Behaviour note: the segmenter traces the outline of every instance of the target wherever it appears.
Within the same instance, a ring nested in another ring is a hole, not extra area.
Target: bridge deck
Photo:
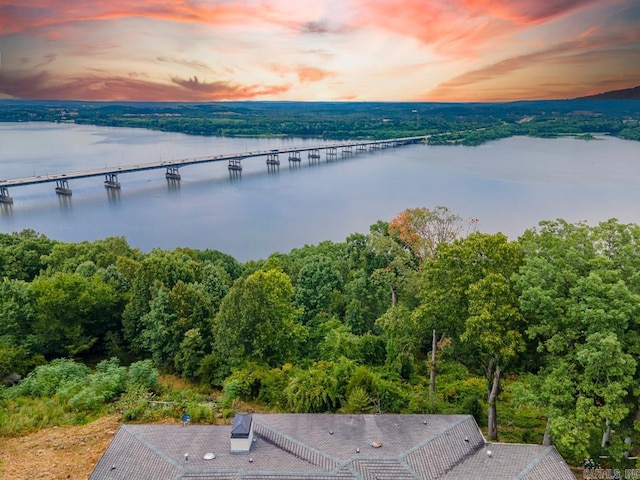
[[[4,188],[29,185],[82,178],[101,176],[164,168],[177,168],[190,165],[213,162],[226,161],[233,159],[243,160],[242,159],[275,154],[284,154],[340,148],[398,143],[402,145],[412,143],[416,143],[425,139],[425,136],[416,136],[383,140],[347,142],[309,147],[301,147],[239,153],[226,154],[189,158],[177,160],[153,162],[119,167],[111,167],[62,173],[49,174],[4,180],[0,180],[0,188]]]

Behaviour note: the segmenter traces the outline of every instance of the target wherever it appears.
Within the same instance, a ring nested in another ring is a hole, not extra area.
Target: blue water
[[[359,154],[327,163],[323,155],[319,164],[309,164],[304,154],[299,168],[291,168],[283,157],[278,173],[268,173],[265,158],[245,159],[241,179],[231,180],[225,162],[183,167],[179,188],[171,188],[160,170],[120,175],[120,194],[110,196],[99,177],[71,181],[72,198],[58,198],[51,183],[10,189],[15,204],[0,209],[0,232],[11,232],[29,228],[61,241],[93,240],[113,236],[125,236],[130,245],[148,251],[156,247],[171,249],[180,246],[221,250],[244,262],[325,240],[342,241],[352,232],[368,232],[369,226],[379,220],[389,220],[405,208],[446,206],[464,218],[478,218],[480,231],[491,233],[501,231],[513,239],[542,220],[560,218],[570,221],[584,220],[592,224],[614,217],[624,222],[640,223],[640,143],[604,137],[594,141],[516,137],[475,147],[414,145]],[[194,136],[134,129],[39,123],[0,123],[0,178],[12,178],[173,159],[323,143],[307,139],[239,139]]]

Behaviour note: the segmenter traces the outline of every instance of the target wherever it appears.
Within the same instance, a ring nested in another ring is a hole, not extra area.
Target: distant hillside
[[[605,100],[610,99],[635,100],[640,99],[640,86],[630,88],[605,92],[599,94],[576,98],[580,100],[585,99],[601,99]]]

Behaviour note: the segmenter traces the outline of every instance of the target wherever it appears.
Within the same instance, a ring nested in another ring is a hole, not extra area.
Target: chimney
[[[253,431],[252,414],[236,414],[233,421],[231,432],[231,453],[236,454],[248,454],[250,450],[253,439]]]

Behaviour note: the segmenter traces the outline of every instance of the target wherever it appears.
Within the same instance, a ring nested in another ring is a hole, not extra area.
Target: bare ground
[[[83,426],[68,426],[45,429],[25,436],[14,438],[0,438],[0,478],[4,480],[23,480],[46,479],[50,480],[69,479],[87,479],[108,445],[119,426],[120,415],[109,415]]]

